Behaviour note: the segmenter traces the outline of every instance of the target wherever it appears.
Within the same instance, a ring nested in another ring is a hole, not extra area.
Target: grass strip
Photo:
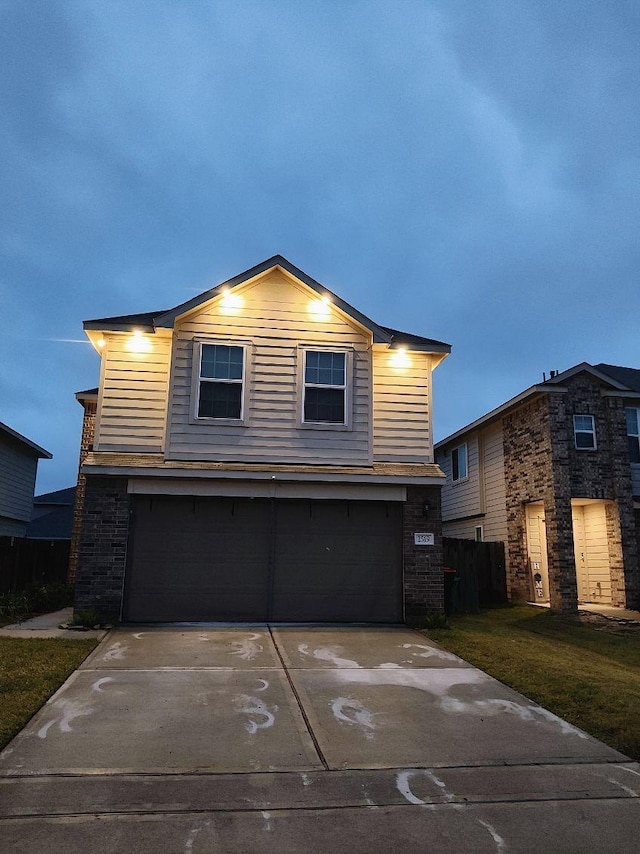
[[[13,638],[1,636],[0,641],[0,750],[12,739],[98,644],[98,640],[93,638],[74,640],[51,638]]]
[[[456,615],[450,619],[450,629],[427,629],[425,634],[442,646],[629,757],[640,761],[640,632],[604,631],[535,607],[515,606],[485,611],[479,614]]]

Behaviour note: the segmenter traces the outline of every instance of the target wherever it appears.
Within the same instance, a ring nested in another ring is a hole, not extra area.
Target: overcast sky
[[[638,367],[640,176],[639,141],[640,0],[395,0],[359,2],[322,0],[174,0],[0,0],[0,419],[55,454],[39,465],[39,493],[75,483],[81,414],[73,392],[97,385],[99,359],[82,334],[83,319],[172,307],[278,252],[379,323],[450,342],[454,351],[435,373],[435,436],[440,439],[542,378],[541,372],[600,361]]]

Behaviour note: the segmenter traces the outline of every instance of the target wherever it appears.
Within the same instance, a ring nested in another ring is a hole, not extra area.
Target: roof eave
[[[1,422],[0,423],[0,430],[4,432],[12,438],[36,452],[37,456],[44,459],[53,459],[53,454],[21,434]]]

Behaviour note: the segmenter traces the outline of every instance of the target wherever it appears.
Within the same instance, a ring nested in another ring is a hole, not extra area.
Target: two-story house
[[[608,365],[583,363],[538,383],[435,445],[436,460],[447,476],[441,499],[444,536],[505,542],[509,598],[550,603],[553,608],[568,612],[575,611],[579,602],[637,608],[640,604],[640,370]]]
[[[0,422],[0,536],[8,536],[25,537],[28,525],[31,518],[38,461],[42,459],[52,459],[52,454],[29,439]]]
[[[100,387],[77,395],[86,410],[78,506],[80,526],[73,543],[77,609],[94,607],[105,616],[130,621],[344,621],[395,622],[422,617],[428,608],[442,609],[440,490],[444,477],[433,460],[431,375],[450,350],[448,344],[378,325],[280,256],[276,256],[171,310],[85,322],[86,333],[101,357]]]

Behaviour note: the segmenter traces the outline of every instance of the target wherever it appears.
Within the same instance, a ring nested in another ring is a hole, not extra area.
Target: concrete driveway
[[[0,756],[0,850],[15,852],[254,852],[385,852],[398,851],[540,852],[631,851],[640,836],[640,767],[407,628],[250,627],[122,628],[112,631]]]

